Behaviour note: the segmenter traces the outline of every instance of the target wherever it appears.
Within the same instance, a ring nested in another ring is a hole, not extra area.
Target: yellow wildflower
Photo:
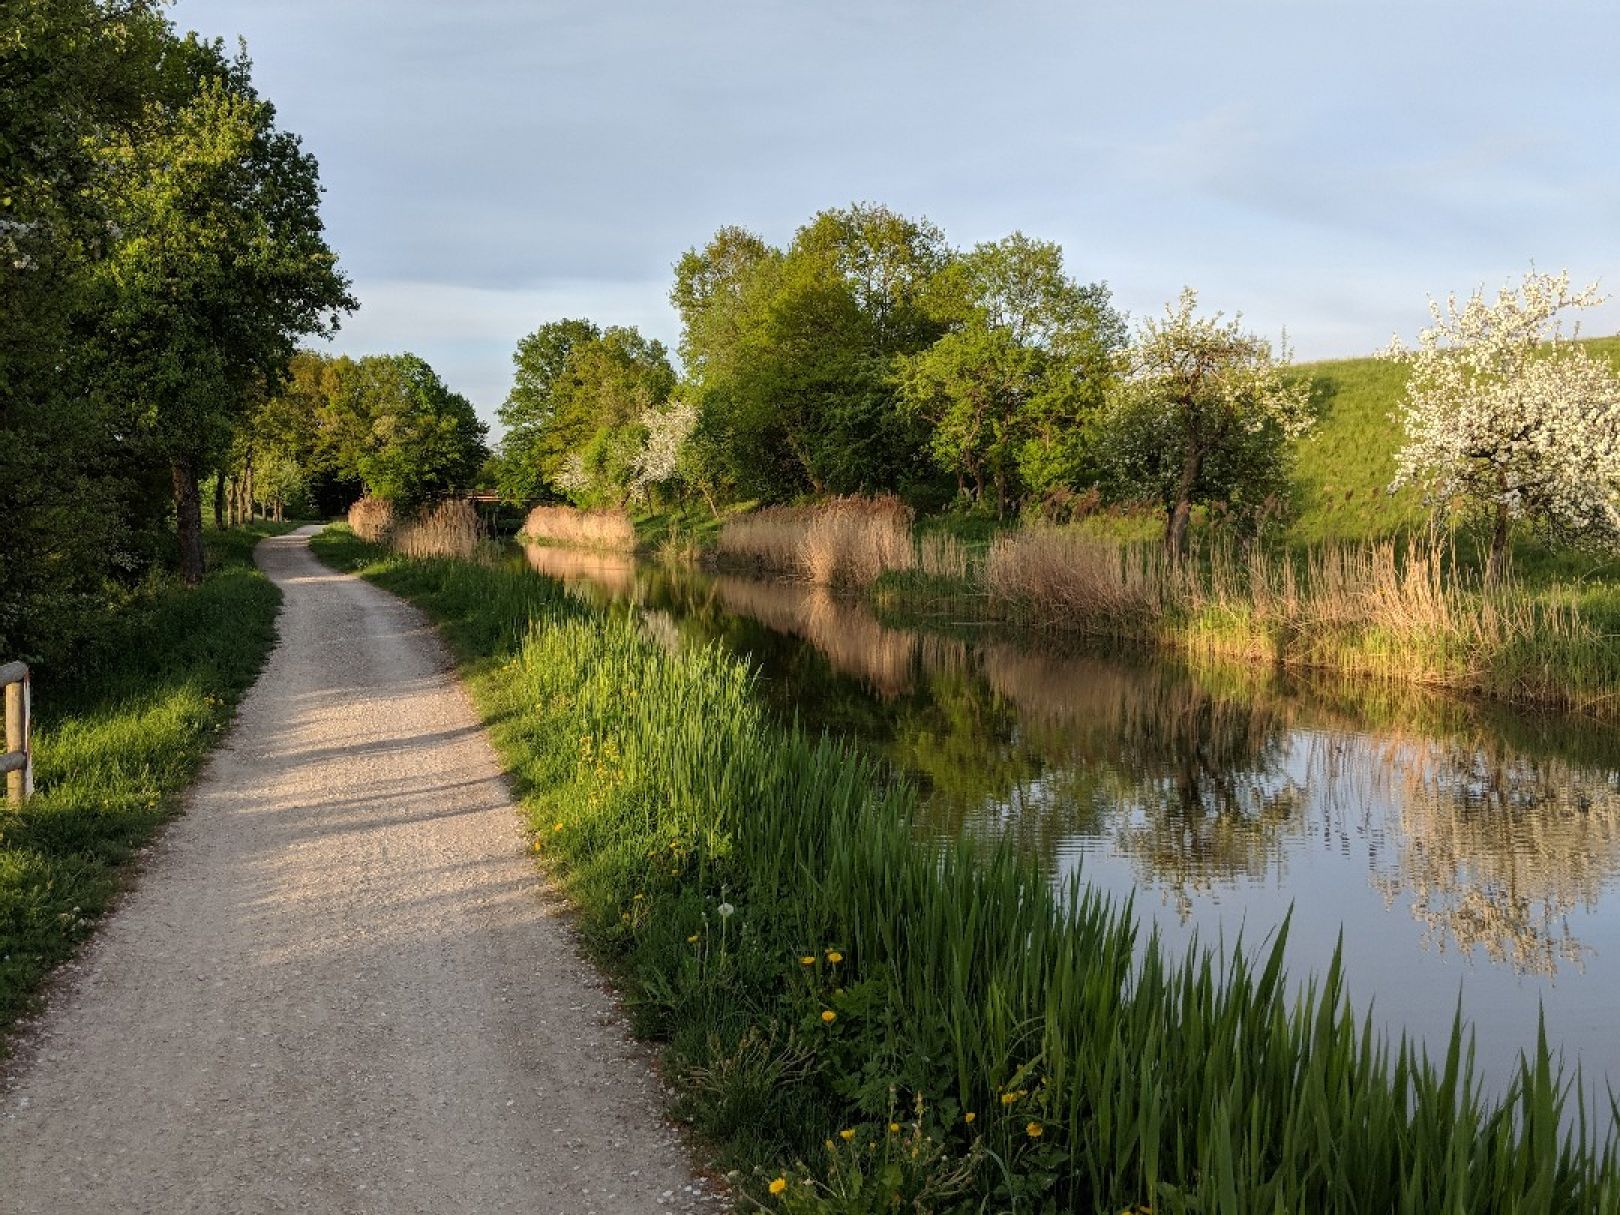
[[[1005,1107],[1014,1103],[1019,1099],[1020,1094],[1016,1091],[1008,1091],[1001,1094],[1000,1101]]]
[[[976,1113],[973,1111],[967,1111],[964,1115],[964,1123],[971,1124],[976,1120]]]
[[[844,1141],[848,1142],[853,1140],[856,1133],[852,1127],[840,1130],[839,1135]]]
[[[842,953],[836,950],[828,950],[825,955],[828,962],[834,965],[841,963],[843,959]]]
[[[562,832],[564,825],[561,821],[555,823],[553,828],[555,832]]]
[[[901,1128],[897,1122],[892,1122],[887,1125],[890,1134],[898,1134]]]
[[[1044,1132],[1044,1127],[1039,1121],[1030,1121],[1026,1127],[1026,1132],[1029,1137],[1033,1139],[1041,1137]]]
[[[806,955],[799,958],[801,965],[808,966],[814,965],[816,958],[815,960],[814,956]]]
[[[821,1020],[825,1023],[830,1024],[837,1019],[837,1014],[834,1010],[826,1009],[821,1012]]]
[[[700,934],[694,933],[687,938],[687,942],[693,944],[697,943],[700,939]]]
[[[770,1182],[769,1187],[769,1192],[773,1195],[780,1195],[787,1187],[787,1183],[784,1177],[779,1177]]]

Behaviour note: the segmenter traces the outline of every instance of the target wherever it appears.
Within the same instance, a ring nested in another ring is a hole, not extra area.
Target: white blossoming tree
[[[680,469],[682,449],[697,427],[698,413],[695,403],[680,397],[660,407],[650,407],[644,410],[639,420],[645,431],[645,440],[633,463],[632,492],[639,497],[645,497],[652,487],[675,479]]]
[[[1488,580],[1496,581],[1504,571],[1512,525],[1520,519],[1540,527],[1555,541],[1614,545],[1620,538],[1620,380],[1608,362],[1594,358],[1562,332],[1561,314],[1601,304],[1596,285],[1572,292],[1568,275],[1531,272],[1517,289],[1502,288],[1491,301],[1480,288],[1462,303],[1455,295],[1429,304],[1434,324],[1421,332],[1415,350],[1395,340],[1382,356],[1409,364],[1411,377],[1397,417],[1406,434],[1392,488],[1419,485],[1436,517],[1459,516],[1482,525],[1489,534]]]

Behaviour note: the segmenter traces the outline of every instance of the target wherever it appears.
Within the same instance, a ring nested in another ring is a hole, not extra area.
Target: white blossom
[[[1382,356],[1407,363],[1412,373],[1397,419],[1406,433],[1392,490],[1411,484],[1421,487],[1430,506],[1439,513],[1460,508],[1486,517],[1497,526],[1495,561],[1509,521],[1530,519],[1560,539],[1614,543],[1620,536],[1620,380],[1612,368],[1563,335],[1558,314],[1603,303],[1595,284],[1572,293],[1568,273],[1542,274],[1531,271],[1517,289],[1502,288],[1490,302],[1481,288],[1461,303],[1455,295],[1429,304],[1434,324],[1421,333],[1415,351],[1395,339]]]
[[[645,440],[633,463],[632,492],[643,496],[651,486],[667,481],[676,474],[681,449],[697,426],[698,414],[696,404],[679,399],[662,408],[646,408],[639,420],[646,433]]]
[[[553,478],[553,484],[558,491],[569,495],[583,493],[591,487],[592,480],[585,467],[582,453],[575,452],[568,455],[561,470]]]

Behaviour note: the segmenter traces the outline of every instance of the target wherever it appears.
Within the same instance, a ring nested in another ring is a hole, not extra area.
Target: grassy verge
[[[802,1212],[1107,1211],[1202,1212],[1593,1212],[1620,1209],[1620,1167],[1613,1147],[1585,1151],[1561,1135],[1566,1091],[1544,1045],[1532,1051],[1519,1079],[1500,1101],[1480,1095],[1461,1026],[1436,1062],[1381,1041],[1351,1015],[1337,964],[1301,995],[1282,972],[1280,939],[1251,964],[1241,954],[1176,957],[1138,937],[1133,913],[1075,886],[1059,892],[1010,852],[919,848],[908,829],[913,795],[856,752],[775,724],[763,712],[747,667],[715,647],[671,653],[642,632],[632,615],[592,612],[546,581],[509,568],[388,557],[340,532],[316,540],[317,553],[415,601],[435,619],[455,651],[528,812],[535,847],[573,900],[586,941],[625,983],[639,1031],[662,1042],[683,1114],[741,1170],[744,1193],[765,1208]]]
[[[228,725],[236,702],[253,681],[273,643],[279,592],[250,563],[256,540],[291,526],[268,524],[207,536],[213,568],[201,588],[188,592],[174,585],[153,586],[124,605],[68,679],[43,672],[35,684],[37,794],[18,811],[0,807],[0,1035],[31,1008],[44,978],[85,939],[120,887],[120,868],[178,808],[180,795]]]

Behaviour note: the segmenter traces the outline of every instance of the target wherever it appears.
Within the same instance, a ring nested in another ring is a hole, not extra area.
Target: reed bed
[[[885,571],[911,569],[918,559],[911,535],[914,516],[911,508],[893,496],[835,498],[809,507],[771,507],[725,523],[719,533],[716,550],[719,558],[798,576],[820,586],[852,588],[870,586]]]
[[[394,528],[389,540],[389,545],[402,555],[413,558],[473,558],[485,536],[485,530],[473,505],[465,500],[447,499],[432,506],[423,508],[407,522]]]
[[[395,524],[395,511],[390,501],[363,496],[351,506],[347,515],[347,522],[356,536],[368,543],[386,544]]]
[[[986,559],[982,583],[992,605],[1003,615],[1040,627],[1138,639],[1196,652],[1428,684],[1584,711],[1611,711],[1620,689],[1620,655],[1565,592],[1531,593],[1510,580],[1491,586],[1463,572],[1436,546],[1390,542],[1321,547],[1298,559],[1261,550],[1216,549],[1203,560],[1172,563],[1157,544],[1121,544],[1061,529],[1032,529],[998,536]]]
[[[914,795],[857,750],[775,724],[760,705],[748,666],[713,646],[666,651],[622,614],[593,612],[524,571],[392,557],[365,572],[431,612],[461,656],[530,816],[535,845],[577,907],[585,939],[629,987],[638,1030],[661,1040],[684,1115],[744,1170],[743,1191],[766,1209],[824,1213],[857,1211],[1452,1212],[1608,1212],[1620,1208],[1620,1167],[1613,1134],[1564,1129],[1574,1096],[1544,1042],[1530,1044],[1517,1079],[1498,1097],[1481,1091],[1463,1024],[1434,1056],[1383,1040],[1353,1014],[1338,962],[1303,988],[1283,973],[1285,930],[1263,950],[1173,952],[1138,936],[1134,912],[1075,882],[1060,891],[1012,852],[961,844],[926,851],[911,836]],[[355,541],[338,533],[315,541],[328,560],[352,565]]]
[[[626,552],[634,549],[636,544],[635,530],[629,515],[621,510],[583,510],[561,505],[544,505],[533,508],[526,518],[521,535],[537,541],[587,548]]]

